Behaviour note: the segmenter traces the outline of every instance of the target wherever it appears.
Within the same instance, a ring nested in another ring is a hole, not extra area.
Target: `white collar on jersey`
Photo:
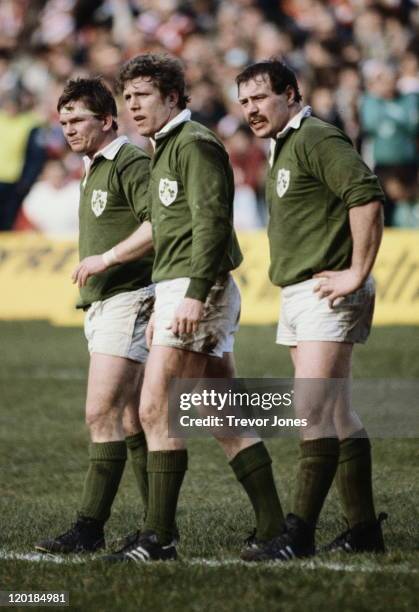
[[[191,118],[191,111],[188,109],[184,109],[171,120],[163,126],[160,131],[156,133],[151,140],[154,147],[155,145],[155,141],[159,138],[163,136],[176,127],[182,123],[189,121]]]
[[[296,130],[300,128],[302,120],[312,114],[312,110],[310,106],[307,105],[300,110],[297,114],[293,116],[283,129],[277,133],[276,138],[272,138],[270,144],[270,149],[269,164],[272,166],[274,152],[277,140],[285,137],[292,128]]]
[[[112,141],[100,150],[95,153],[91,159],[86,154],[83,158],[86,176],[87,176],[89,170],[93,160],[101,156],[109,160],[113,160],[116,156],[120,149],[123,145],[129,142],[129,139],[124,135],[118,137]]]

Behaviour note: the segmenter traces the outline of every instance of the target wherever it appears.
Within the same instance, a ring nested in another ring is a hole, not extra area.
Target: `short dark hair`
[[[186,86],[184,70],[180,61],[177,59],[164,54],[146,54],[136,56],[128,61],[121,67],[118,78],[118,87],[122,92],[127,82],[139,77],[149,77],[152,82],[158,89],[162,97],[166,98],[173,91],[177,92],[179,97],[178,101],[178,105],[181,110],[185,108],[190,99],[186,92]]]
[[[76,78],[67,82],[57,104],[57,109],[59,113],[63,107],[68,105],[72,101],[82,101],[86,107],[94,113],[99,119],[110,115],[115,118],[117,117],[117,108],[114,96],[109,88],[101,77],[94,77],[92,78]],[[118,130],[118,124],[114,118],[112,126],[114,130]]]
[[[272,59],[266,60],[249,65],[236,77],[236,83],[239,88],[241,84],[254,79],[259,76],[268,76],[273,92],[280,94],[284,92],[287,86],[291,86],[295,92],[295,101],[299,103],[302,99],[295,73],[283,62],[273,57]]]

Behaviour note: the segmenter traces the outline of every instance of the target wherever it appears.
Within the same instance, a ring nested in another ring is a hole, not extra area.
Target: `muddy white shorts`
[[[86,313],[84,325],[85,336],[88,342],[89,353],[100,353],[128,358],[143,363],[147,360],[148,352],[145,337],[145,330],[154,307],[154,285],[136,290],[122,293],[102,301],[93,302]]]
[[[282,288],[281,295],[280,317],[277,332],[276,343],[294,347],[301,341],[327,341],[357,343],[365,343],[369,335],[371,329],[375,298],[375,285],[373,280],[370,276],[362,287],[346,297],[337,299],[331,309],[327,297],[319,299],[318,294],[313,292],[314,287],[320,282],[321,278],[315,278]]]
[[[227,274],[216,281],[210,290],[204,306],[204,315],[195,333],[176,336],[167,328],[172,322],[175,312],[185,295],[190,282],[190,278],[180,278],[156,283],[155,321],[154,325],[153,344],[178,348],[221,358],[224,352],[232,352],[234,344],[234,335],[238,328],[241,303],[240,293],[231,275]]]

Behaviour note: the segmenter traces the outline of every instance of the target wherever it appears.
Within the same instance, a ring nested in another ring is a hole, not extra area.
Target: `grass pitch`
[[[83,418],[87,355],[81,330],[54,328],[45,323],[0,323],[2,346],[0,358],[0,493],[1,515],[0,548],[0,590],[24,591],[69,590],[71,608],[76,610],[213,611],[219,612],[273,610],[296,612],[322,609],[350,611],[385,610],[416,611],[419,598],[419,525],[418,440],[374,440],[374,475],[377,509],[390,513],[384,528],[389,553],[380,558],[366,555],[350,556],[320,556],[308,561],[248,566],[237,561],[242,542],[253,526],[250,507],[217,445],[208,439],[190,441],[190,467],[182,490],[178,521],[182,536],[177,563],[138,566],[108,567],[93,557],[51,560],[34,555],[33,543],[41,537],[57,534],[73,521],[87,464],[86,451],[87,438]],[[419,328],[376,328],[367,346],[356,350],[354,362],[355,377],[419,378]],[[292,375],[287,352],[273,344],[273,327],[243,327],[238,334],[237,355],[239,375],[249,377],[284,377]],[[134,529],[142,510],[138,503],[134,480],[128,464],[107,530],[108,543]],[[285,510],[290,510],[297,456],[297,440],[276,439],[267,441],[273,457],[276,478]],[[317,538],[319,544],[325,543],[343,527],[338,501],[333,491],[322,513]]]

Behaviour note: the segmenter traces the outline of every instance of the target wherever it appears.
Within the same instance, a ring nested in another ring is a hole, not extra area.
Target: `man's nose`
[[[256,102],[251,100],[250,100],[248,104],[247,110],[249,116],[256,114],[258,112],[258,108]]]
[[[131,110],[138,109],[140,106],[140,102],[138,98],[134,96],[132,96],[129,101],[129,109]]]

